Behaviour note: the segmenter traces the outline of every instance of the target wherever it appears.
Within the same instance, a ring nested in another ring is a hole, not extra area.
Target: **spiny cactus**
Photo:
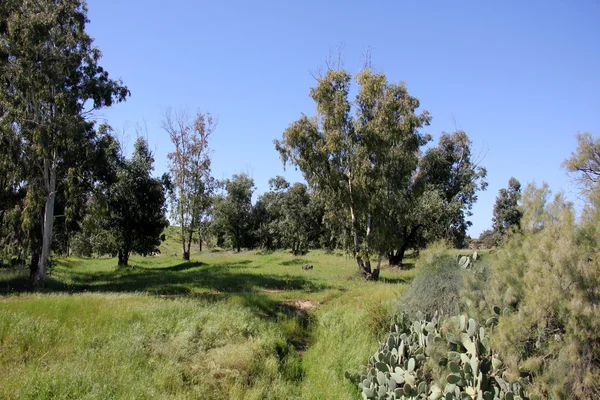
[[[473,268],[473,267],[480,258],[479,253],[475,252],[470,256],[462,256],[460,255],[456,256],[456,258],[458,265],[461,269],[469,269]]]
[[[403,313],[399,316],[395,316],[391,331],[378,350],[370,359],[365,373],[359,374],[344,373],[346,377],[358,384],[364,399],[480,399],[487,400],[536,399],[527,395],[526,388],[529,383],[525,380],[509,384],[504,377],[502,363],[492,352],[485,334],[485,328],[478,326],[477,322],[464,316],[458,317],[459,329],[458,334],[442,333],[440,329],[440,319],[436,315],[430,320],[425,319],[421,313],[412,322],[407,314]],[[433,360],[446,370],[442,387],[425,374],[424,364],[433,354],[432,350],[435,343],[444,344],[448,350],[441,358]]]

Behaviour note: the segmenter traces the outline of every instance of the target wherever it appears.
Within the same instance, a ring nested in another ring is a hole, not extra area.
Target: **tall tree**
[[[288,162],[299,167],[310,187],[316,192],[321,192],[329,208],[342,207],[350,224],[353,244],[352,249],[359,269],[366,279],[379,279],[379,263],[372,269],[371,257],[383,254],[384,249],[375,239],[381,236],[373,233],[385,222],[387,193],[406,189],[417,166],[419,148],[429,139],[418,130],[429,123],[430,117],[426,111],[420,114],[416,112],[420,105],[418,99],[409,95],[404,84],[389,83],[384,75],[365,69],[356,75],[358,91],[354,105],[355,116],[352,116],[353,103],[349,98],[351,77],[345,70],[329,70],[325,76],[318,79],[316,87],[311,89],[310,94],[316,104],[317,116],[313,118],[305,116],[292,124],[283,134],[283,138],[275,143],[284,163]]]
[[[493,214],[493,230],[501,236],[505,235],[513,228],[520,228],[521,219],[523,215],[523,213],[519,206],[519,202],[521,197],[521,184],[516,178],[511,177],[508,183],[508,187],[500,189],[494,205]]]
[[[221,236],[229,240],[231,246],[239,252],[242,247],[251,247],[252,225],[252,206],[251,199],[255,188],[253,179],[245,174],[234,175],[223,183],[226,191],[225,195],[217,198],[214,205],[213,220],[214,230],[217,231],[217,236]]]
[[[477,199],[478,191],[487,189],[487,171],[472,154],[472,143],[464,131],[457,131],[453,133],[443,133],[439,139],[438,146],[428,149],[420,162],[419,171],[422,180],[440,193],[443,201],[443,208],[445,212],[442,226],[444,230],[442,236],[459,248],[464,246],[467,228],[472,224],[467,218],[472,215],[472,208]]]
[[[453,133],[442,133],[436,146],[429,148],[419,160],[418,171],[414,174],[410,184],[405,190],[395,191],[389,194],[389,223],[385,235],[388,259],[391,265],[401,265],[405,252],[409,249],[419,249],[436,240],[444,239],[459,248],[464,247],[466,238],[466,232],[471,223],[468,219],[472,208],[477,199],[477,193],[487,187],[486,170],[480,166],[472,154],[472,144],[465,131],[457,131]]]
[[[198,237],[201,245],[202,238],[200,232],[203,221],[210,206],[210,199],[214,186],[210,168],[211,163],[208,145],[208,139],[215,129],[216,125],[210,113],[197,112],[196,117],[192,122],[186,112],[173,113],[169,108],[162,124],[163,128],[168,134],[175,147],[175,151],[168,154],[171,175],[173,186],[170,193],[171,213],[172,217],[180,226],[180,231],[184,260],[189,260],[191,244],[194,232],[198,232]]]
[[[88,125],[85,119],[89,112],[125,99],[130,93],[120,82],[109,79],[108,74],[99,64],[100,50],[93,46],[93,39],[84,31],[87,21],[87,9],[85,3],[79,0],[55,0],[21,1],[7,0],[0,5],[0,79],[0,111],[3,120],[8,121],[2,128],[11,123],[22,155],[26,160],[27,169],[21,179],[28,186],[24,209],[24,225],[29,227],[35,249],[32,255],[31,283],[35,288],[44,282],[53,234],[55,196],[66,176],[60,172],[68,171],[67,161],[70,154],[81,152],[88,138],[86,132]]]

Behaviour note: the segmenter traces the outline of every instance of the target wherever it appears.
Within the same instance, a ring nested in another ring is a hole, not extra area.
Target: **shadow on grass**
[[[143,266],[115,268],[109,271],[98,271],[72,270],[65,274],[64,281],[49,274],[42,292],[67,292],[71,293],[84,292],[144,292],[160,295],[180,295],[196,293],[252,293],[268,291],[290,291],[301,290],[311,292],[316,292],[329,289],[328,285],[316,283],[303,277],[266,274],[255,274],[237,270],[251,261],[243,260],[215,265],[210,265],[199,262],[184,262],[169,267],[151,268]],[[28,270],[22,270],[9,274],[0,274],[0,294],[4,295],[27,290]]]
[[[285,261],[281,262],[280,265],[285,266],[296,266],[300,265],[309,264],[309,261],[304,259],[291,259],[293,260]]]
[[[394,277],[380,276],[380,282],[392,284],[406,284],[411,282],[413,278],[412,276],[408,277]]]
[[[21,268],[23,269],[0,270],[0,296],[20,293],[29,291],[29,274],[30,272],[28,268]],[[44,285],[44,287],[39,291],[43,293],[50,292],[68,292],[72,291],[67,285],[54,277],[51,272],[49,272]]]
[[[207,264],[200,262],[186,262],[179,264],[169,267],[160,268],[161,270],[170,271],[184,271],[200,267]],[[143,268],[146,269],[153,269],[151,268]]]

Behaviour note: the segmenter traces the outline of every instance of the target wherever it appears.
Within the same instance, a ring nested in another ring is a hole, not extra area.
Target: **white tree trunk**
[[[42,227],[42,248],[37,270],[33,276],[32,285],[35,289],[43,283],[46,278],[47,266],[51,247],[53,230],[54,212],[54,208],[56,192],[56,170],[55,153],[52,160],[44,159],[44,182],[46,187],[47,195],[44,211],[44,219]]]

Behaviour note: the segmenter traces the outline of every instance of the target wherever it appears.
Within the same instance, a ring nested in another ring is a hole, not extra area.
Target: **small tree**
[[[269,184],[270,190],[259,197],[253,209],[254,231],[258,245],[267,249],[274,249],[284,247],[283,234],[283,198],[291,185],[281,176],[277,176],[269,180]]]
[[[226,191],[226,195],[215,198],[213,217],[213,229],[217,237],[221,237],[229,240],[231,246],[239,252],[242,247],[251,247],[252,219],[252,205],[251,200],[254,189],[254,181],[246,174],[238,174],[223,182]]]
[[[291,247],[293,255],[300,255],[306,253],[308,249],[311,233],[313,218],[312,220],[310,204],[311,200],[310,194],[305,184],[301,183],[296,183],[285,192],[282,203],[282,221],[281,232],[287,246]]]
[[[107,214],[102,222],[104,228],[109,231],[117,246],[118,260],[118,266],[127,266],[130,253],[135,252],[142,254],[152,254],[160,243],[160,236],[168,223],[165,214],[165,193],[162,181],[151,176],[154,160],[145,140],[140,137],[135,144],[135,149],[131,160],[125,160],[117,171],[117,183],[107,192],[106,209]]]
[[[189,260],[191,244],[194,232],[197,232],[201,247],[202,236],[200,231],[206,218],[206,214],[211,204],[210,200],[214,186],[214,181],[210,174],[211,161],[209,156],[208,139],[215,129],[216,125],[210,113],[205,113],[198,112],[193,123],[184,111],[174,114],[169,108],[165,114],[163,128],[168,134],[176,149],[168,155],[173,186],[170,192],[171,216],[180,225],[180,229],[184,260]]]

